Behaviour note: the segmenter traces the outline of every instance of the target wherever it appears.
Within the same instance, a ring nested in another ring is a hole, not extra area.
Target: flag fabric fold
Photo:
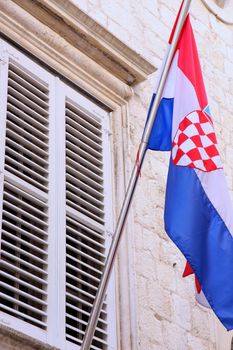
[[[218,150],[216,137],[203,81],[195,40],[188,14],[182,29],[167,79],[157,114],[148,143],[148,149],[154,150],[171,151],[171,156],[168,174],[164,217],[165,221],[165,229],[167,233],[184,255],[188,262],[187,274],[194,272],[198,289],[202,290],[209,304],[219,319],[228,330],[233,329],[233,211]],[[151,103],[151,108],[155,94],[154,93]],[[169,44],[172,39],[172,33]]]

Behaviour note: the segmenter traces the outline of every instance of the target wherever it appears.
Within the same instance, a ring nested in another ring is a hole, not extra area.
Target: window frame
[[[104,143],[103,147],[107,161],[104,162],[104,173],[105,189],[108,188],[108,195],[105,194],[105,215],[107,219],[105,232],[107,232],[105,239],[106,252],[110,245],[113,228],[112,183],[112,161],[110,143],[110,132],[109,113],[88,98],[69,86],[55,75],[49,72],[17,49],[0,38],[0,91],[5,103],[0,103],[0,114],[6,116],[8,60],[8,56],[12,55],[13,59],[18,61],[22,66],[48,81],[50,87],[49,92],[50,101],[49,108],[50,123],[49,128],[49,157],[50,161],[49,170],[49,192],[48,199],[49,219],[48,226],[54,228],[50,230],[48,246],[48,283],[47,304],[48,302],[47,332],[5,313],[0,318],[0,323],[7,325],[17,331],[27,334],[44,343],[64,349],[70,350],[77,349],[77,345],[71,343],[65,340],[65,227],[66,208],[65,203],[65,121],[64,107],[65,94],[72,96],[75,100],[78,96],[80,108],[85,108],[89,113],[94,115],[103,121]],[[113,304],[109,322],[108,341],[110,345],[108,349],[116,349],[116,320],[116,316],[115,295],[115,278],[113,274],[110,284],[110,291],[107,298],[109,303]],[[5,119],[1,118],[0,124],[1,128],[0,137],[0,212],[2,212],[2,204],[4,173],[5,125]],[[52,202],[61,203],[60,214],[56,207],[51,205]],[[62,91],[62,98],[58,98],[58,103],[56,103],[56,95],[60,96]],[[110,170],[111,176],[107,175],[107,166]],[[59,171],[59,176],[55,176],[59,169],[63,169],[63,171]],[[61,266],[58,262],[58,257],[62,262]],[[55,232],[59,233],[56,239]],[[59,141],[63,138],[63,144]],[[56,274],[60,277],[55,279]],[[63,123],[58,124],[58,120]],[[63,306],[61,300],[64,300]]]

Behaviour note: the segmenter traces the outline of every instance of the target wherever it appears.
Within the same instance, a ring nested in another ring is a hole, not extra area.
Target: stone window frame
[[[70,82],[81,89],[104,105],[112,115],[111,124],[114,135],[114,140],[112,148],[114,162],[113,187],[113,201],[115,198],[114,219],[118,217],[129,178],[129,161],[130,157],[128,145],[128,101],[133,95],[132,86],[144,80],[155,71],[155,67],[115,37],[104,28],[98,24],[71,2],[64,0],[37,0],[33,1],[27,0],[0,0],[0,30],[4,36],[46,65],[66,78]],[[132,210],[126,226],[119,253],[119,260],[116,266],[117,294],[118,342],[118,349],[136,348],[136,319],[134,303],[134,278],[131,230]],[[40,344],[34,339],[26,337],[3,325],[0,331],[6,339],[7,333],[14,341],[22,343],[24,338],[28,345],[33,346],[37,344],[40,349],[48,348],[48,345]]]

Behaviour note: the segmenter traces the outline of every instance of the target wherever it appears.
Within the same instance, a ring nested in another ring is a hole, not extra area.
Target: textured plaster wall
[[[193,278],[181,279],[185,261],[178,250],[169,240],[163,230],[163,216],[164,196],[168,159],[168,154],[150,153],[146,158],[133,206],[134,218],[134,242],[136,278],[137,341],[139,350],[183,350],[211,350],[215,349],[230,350],[230,337],[220,324],[212,312],[198,306],[195,301]],[[192,5],[191,14],[208,96],[229,188],[232,196],[233,192],[233,36],[233,27],[225,24],[220,21],[206,9],[200,0],[195,0]],[[165,51],[166,44],[180,1],[174,0],[72,0],[82,9],[120,39],[158,67]],[[130,137],[129,144],[132,164],[141,134],[156,74],[147,81],[135,87],[135,94],[129,103],[130,119]]]

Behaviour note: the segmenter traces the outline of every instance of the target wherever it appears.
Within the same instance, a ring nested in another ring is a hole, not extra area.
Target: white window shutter
[[[111,191],[107,191],[104,176],[104,162],[106,162],[104,148],[105,139],[110,137],[104,127],[106,121],[107,113],[102,110],[100,114],[96,113],[92,104],[77,96],[73,93],[67,94],[66,105],[66,203],[67,207],[66,230],[66,337],[68,341],[81,346],[82,341],[105,263],[106,253],[106,223],[110,219],[105,217],[105,195],[111,196]],[[108,306],[105,300],[92,344],[91,349],[108,349]],[[108,171],[112,165],[108,163]]]
[[[49,83],[50,77],[48,73],[9,45],[1,41],[5,49],[5,55],[1,66],[0,89],[5,89],[6,93],[0,97],[0,104],[5,105],[5,111],[0,115],[4,122],[4,135],[1,133],[1,147],[4,151],[1,161],[1,203],[2,207],[1,216],[1,269],[0,273],[1,299],[0,306],[7,324],[19,330],[36,336],[43,341],[46,339],[48,308],[48,258],[49,230],[48,223],[49,215],[48,200],[49,184],[48,180],[49,170]]]
[[[0,46],[4,45],[4,58],[0,57],[0,110],[2,118],[0,122],[0,179],[1,267],[0,275],[1,299],[0,308],[3,314],[0,318],[0,322],[64,350],[72,350],[80,347],[99,284],[111,238],[112,228],[112,205],[111,164],[109,130],[109,114],[89,99],[65,84],[58,78],[0,39]],[[114,285],[112,281],[101,312],[91,349],[96,350],[109,350],[116,349],[116,325]]]

